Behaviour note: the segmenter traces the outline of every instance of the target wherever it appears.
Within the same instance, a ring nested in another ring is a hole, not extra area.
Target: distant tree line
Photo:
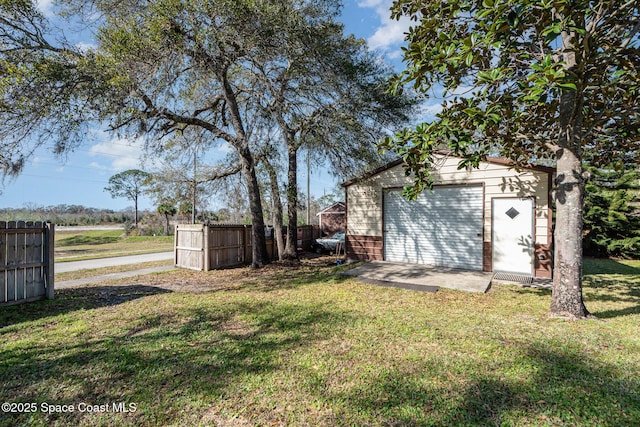
[[[59,204],[61,205],[49,206],[26,205],[24,208],[6,208],[0,209],[0,220],[5,221],[14,221],[18,220],[27,221],[48,221],[57,225],[68,226],[93,225],[106,224],[120,224],[133,221],[134,217],[134,212],[129,209],[125,210],[117,211],[109,209],[102,209],[87,207],[80,205],[75,205]]]
[[[0,208],[0,221],[47,221],[60,226],[120,225],[125,224],[133,224],[135,220],[135,213],[133,208],[128,208],[121,210],[104,209],[88,207],[81,205],[71,205],[63,204],[52,206],[43,206],[31,204],[27,204],[21,208]],[[191,215],[191,210],[183,207],[183,211],[166,211],[166,205],[163,210],[144,210],[139,213],[140,233],[147,234],[158,234],[164,231],[163,225],[167,214],[171,218],[181,222],[189,222]],[[197,219],[202,222],[243,222],[247,221],[246,212],[242,213],[234,212],[226,207],[216,210],[198,212]],[[241,219],[237,220],[239,214]]]

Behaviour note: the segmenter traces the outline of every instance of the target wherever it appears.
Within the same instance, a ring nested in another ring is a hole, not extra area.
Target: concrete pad
[[[355,276],[362,279],[374,281],[391,282],[389,286],[394,286],[393,283],[432,287],[439,287],[464,291],[485,293],[489,289],[493,273],[489,272],[456,269],[426,265],[373,261],[343,272],[344,275]],[[411,289],[405,286],[397,286]]]

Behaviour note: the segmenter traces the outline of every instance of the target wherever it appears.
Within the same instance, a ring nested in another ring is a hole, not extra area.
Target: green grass
[[[63,231],[59,231],[56,236],[56,247],[69,247],[83,245],[99,245],[118,242],[124,238],[124,232],[121,230],[97,230],[93,231],[69,232]]]
[[[57,231],[55,241],[55,258],[57,262],[85,260],[108,257],[169,251],[173,249],[173,236],[126,236],[122,230],[96,230],[92,231]]]
[[[80,279],[91,278],[110,274],[134,271],[149,268],[158,267],[173,266],[173,261],[169,260],[164,260],[162,261],[156,261],[107,267],[99,268],[84,269],[73,271],[55,274],[55,282],[56,284],[60,282]]]
[[[602,274],[587,260],[585,282],[586,305],[600,319],[572,322],[547,317],[550,291],[497,285],[487,295],[441,290],[434,294],[365,285],[340,277],[341,267],[307,263],[301,268],[270,267],[256,272],[246,268],[208,272],[176,271],[58,292],[55,300],[5,308],[0,311],[0,397],[1,401],[59,404],[136,403],[136,412],[130,413],[0,414],[0,425],[200,425],[245,426],[253,425],[488,426],[640,426],[640,273],[620,272],[614,262],[602,262]],[[640,264],[624,263],[634,270]]]

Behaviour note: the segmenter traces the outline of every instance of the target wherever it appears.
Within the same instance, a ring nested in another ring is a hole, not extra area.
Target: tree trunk
[[[282,261],[285,248],[285,244],[282,231],[283,229],[283,208],[281,200],[277,174],[274,168],[266,157],[263,161],[269,176],[274,212],[273,224],[278,253],[278,259]]]
[[[136,230],[138,227],[138,198],[136,195],[134,198],[134,223]]]
[[[581,160],[576,154],[567,148],[562,148],[558,154],[555,202],[556,200],[556,219],[554,239],[555,250],[553,291],[550,311],[553,316],[577,318],[583,318],[589,315],[583,301],[582,292],[582,234],[583,224],[582,219],[584,186],[581,175]]]
[[[238,150],[241,158],[246,183],[248,191],[250,209],[252,220],[252,268],[259,268],[270,262],[267,251],[266,246],[265,228],[259,187],[252,155],[247,147],[243,150]]]
[[[228,80],[227,75],[228,68],[220,71],[218,75],[222,88],[224,96],[229,108],[231,122],[236,134],[236,138],[231,142],[241,159],[243,172],[245,179],[249,195],[249,202],[252,221],[252,268],[259,268],[270,262],[266,248],[265,228],[260,191],[256,174],[254,160],[250,150],[249,145],[235,94]]]
[[[169,230],[170,222],[169,215],[167,214],[165,214],[165,235],[168,236],[169,234]]]
[[[288,222],[286,246],[282,258],[289,260],[298,259],[297,248],[297,204],[298,200],[297,195],[297,148],[295,144],[289,142],[288,147],[288,171],[287,194]]]
[[[582,287],[582,245],[584,185],[581,154],[582,102],[577,90],[564,89],[561,94],[559,115],[560,133],[558,140],[556,190],[555,188],[556,218],[554,241],[555,249],[553,291],[550,312],[553,317],[584,318],[590,315],[583,302]],[[576,58],[572,43],[572,34],[563,34],[564,59],[567,70],[576,66]]]

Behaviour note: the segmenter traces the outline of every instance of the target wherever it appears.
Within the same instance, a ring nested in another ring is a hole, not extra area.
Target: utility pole
[[[197,146],[194,150],[193,167],[193,184],[192,207],[192,224],[196,224],[196,210],[197,188]]]
[[[311,225],[311,214],[310,210],[311,204],[310,183],[310,147],[307,147],[307,157],[306,161],[307,165],[307,225]]]

